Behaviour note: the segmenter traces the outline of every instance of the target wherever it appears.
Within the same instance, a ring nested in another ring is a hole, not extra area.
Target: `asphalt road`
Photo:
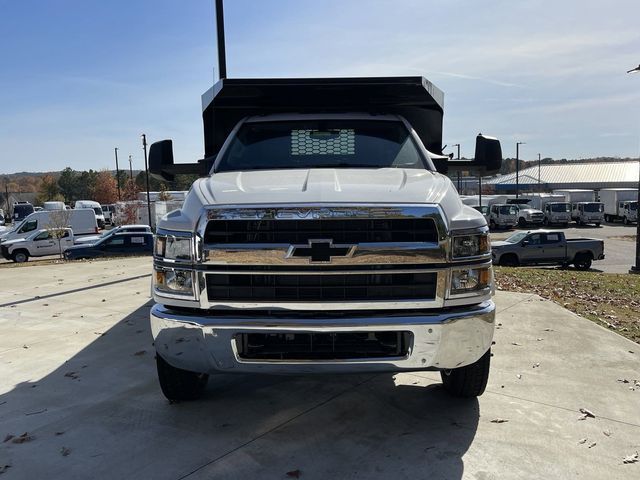
[[[162,396],[156,377],[153,346],[149,326],[149,257],[95,262],[36,265],[0,269],[0,440],[0,471],[2,479],[169,479],[416,479],[427,478],[453,480],[536,479],[626,480],[640,477],[640,463],[625,464],[623,459],[640,450],[640,389],[632,382],[640,379],[640,346],[534,295],[497,292],[497,326],[489,384],[483,397],[467,401],[452,399],[442,389],[438,372],[328,376],[295,376],[222,375],[211,378],[203,400],[171,404]],[[594,415],[585,417],[579,409],[586,409]]]
[[[635,261],[635,243],[636,225],[631,225],[627,226],[620,224],[604,224],[599,227],[591,226],[563,228],[557,228],[549,227],[553,230],[564,231],[567,238],[592,238],[604,240],[605,252],[605,259],[600,261],[593,261],[592,271],[600,271],[608,273],[627,273]],[[507,231],[496,231],[491,233],[491,238],[495,240],[503,240],[515,232],[526,229],[518,229]]]

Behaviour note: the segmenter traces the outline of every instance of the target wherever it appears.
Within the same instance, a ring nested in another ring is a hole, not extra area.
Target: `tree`
[[[79,199],[80,182],[79,173],[67,166],[62,172],[58,180],[58,184],[60,191],[64,197],[65,201],[69,203]]]
[[[71,210],[58,210],[52,211],[49,215],[49,220],[47,227],[50,231],[50,236],[58,241],[60,259],[62,257],[61,239],[67,234],[68,228],[70,228],[70,218]]]
[[[118,200],[116,180],[109,171],[104,170],[98,173],[96,177],[92,199],[102,204],[110,204],[114,203]]]
[[[168,191],[164,183],[160,184],[160,188],[158,196],[158,200],[163,201],[168,201],[172,199],[172,197]]]
[[[47,201],[56,201],[62,198],[62,202],[65,198],[60,196],[60,189],[58,185],[58,181],[51,175],[48,174],[42,177],[38,191],[38,195],[35,202],[41,204]]]

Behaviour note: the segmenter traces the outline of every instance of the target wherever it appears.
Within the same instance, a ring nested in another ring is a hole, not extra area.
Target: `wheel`
[[[156,354],[157,373],[162,392],[168,400],[173,401],[194,400],[199,398],[203,393],[207,383],[209,375],[205,374],[193,372],[177,368],[170,365],[158,354]]]
[[[492,220],[490,220],[489,227],[491,230],[495,230],[496,228],[496,223]]]
[[[600,222],[596,222],[595,225],[596,227],[600,227],[601,223]]]
[[[15,252],[14,252],[12,257],[14,262],[19,263],[23,263],[28,261],[29,256],[27,251],[23,250],[19,250]]]
[[[519,217],[518,221],[518,225],[521,227],[526,227],[526,219],[525,221],[524,217]]]
[[[467,366],[454,369],[440,371],[444,389],[450,394],[455,397],[468,398],[476,397],[482,395],[486,387],[489,375],[490,366],[491,350],[489,349],[479,360]]]
[[[569,224],[568,222],[564,223],[562,225],[563,228],[568,228]]]
[[[589,253],[580,253],[576,255],[574,261],[574,265],[577,269],[582,270],[587,270],[591,267],[592,263],[592,255]]]
[[[519,265],[519,261],[517,256],[514,254],[504,254],[500,259],[499,264],[502,266],[508,266],[515,267]]]
[[[604,218],[605,222],[610,223],[611,221],[611,219],[609,215],[605,215]]]
[[[625,215],[623,218],[623,224],[628,225],[631,223]]]

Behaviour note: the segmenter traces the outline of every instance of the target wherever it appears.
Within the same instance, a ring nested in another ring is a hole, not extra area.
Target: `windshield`
[[[604,204],[598,203],[588,203],[584,205],[584,211],[587,212],[603,212],[604,210]]]
[[[550,205],[550,209],[552,212],[563,213],[568,213],[571,211],[571,207],[569,203],[556,203]]]
[[[527,236],[528,232],[517,232],[511,236],[506,239],[505,241],[511,243],[517,243]]]
[[[503,215],[516,215],[518,212],[518,208],[515,206],[511,205],[509,206],[505,205],[500,207],[500,214]]]
[[[103,215],[103,212],[101,208],[99,207],[93,207],[93,209],[96,215]]]
[[[244,123],[216,166],[216,172],[274,169],[335,168],[404,168],[424,169],[426,164],[403,123],[396,121],[366,120],[300,120],[293,121]]]
[[[632,210],[637,210],[638,208],[638,202],[631,202],[629,205],[629,209]]]

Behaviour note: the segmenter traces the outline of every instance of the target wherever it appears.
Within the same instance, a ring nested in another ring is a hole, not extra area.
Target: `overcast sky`
[[[500,137],[505,156],[515,156],[515,141],[525,141],[520,158],[576,158],[598,156],[637,157],[640,151],[640,74],[628,75],[624,72],[640,63],[640,0],[563,0],[559,1],[465,0],[225,0],[229,77],[424,75],[445,92],[445,144],[462,143],[462,155],[472,156],[474,136],[479,132]],[[122,166],[131,153],[135,168],[144,168],[139,134],[146,132],[149,142],[172,137],[177,162],[190,162],[203,156],[200,96],[215,80],[216,59],[213,0],[108,0],[82,0],[30,1],[0,0],[0,172],[114,168],[113,148],[118,146]]]

